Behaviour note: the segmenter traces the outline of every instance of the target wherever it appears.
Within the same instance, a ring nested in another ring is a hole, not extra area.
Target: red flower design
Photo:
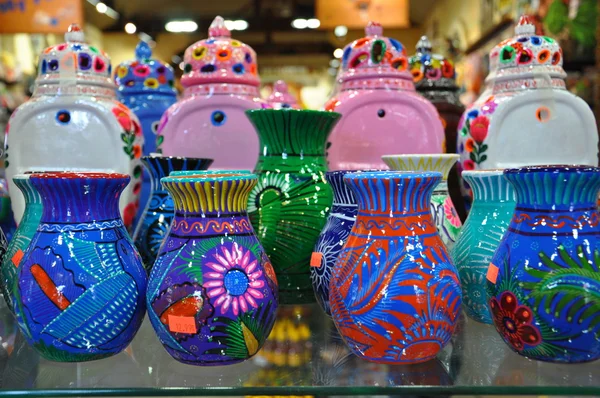
[[[465,148],[468,153],[472,152],[474,148],[475,142],[472,138],[468,138],[466,142],[465,143]]]
[[[142,154],[142,150],[140,145],[134,145],[133,148],[134,158],[136,159],[140,158]]]
[[[132,202],[127,205],[124,210],[123,219],[124,224],[127,228],[131,226],[135,217],[137,209],[136,203]]]
[[[467,159],[462,162],[463,170],[474,170],[475,168],[475,164],[471,159]]]
[[[494,296],[490,301],[490,306],[496,328],[503,337],[515,350],[519,351],[523,350],[525,344],[531,346],[535,346],[541,344],[541,336],[539,331],[536,327],[532,325],[533,315],[531,309],[524,305],[519,305],[518,301],[514,294],[509,291],[504,291],[500,297],[500,303]]]
[[[142,130],[140,124],[134,119],[131,120],[134,132],[136,136],[141,136],[142,134]]]
[[[486,137],[487,137],[489,125],[489,119],[485,116],[481,115],[472,120],[470,127],[470,133],[472,137],[475,141],[479,143],[483,142]]]
[[[124,130],[128,132],[131,130],[132,126],[132,121],[128,112],[125,110],[119,107],[112,109],[113,114],[116,116],[119,123],[123,128]]]

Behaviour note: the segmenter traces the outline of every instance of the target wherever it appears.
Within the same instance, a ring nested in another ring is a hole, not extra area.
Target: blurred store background
[[[513,33],[512,27],[518,15],[528,13],[534,16],[539,31],[559,39],[563,49],[569,89],[586,100],[595,111],[600,121],[600,43],[599,0],[226,0],[212,1],[177,0],[0,0],[0,115],[0,122],[29,95],[39,53],[46,47],[63,41],[63,33],[72,21],[84,25],[87,41],[110,54],[114,65],[133,58],[135,46],[141,38],[152,46],[154,57],[171,63],[180,76],[183,68],[182,55],[187,46],[207,36],[208,27],[216,14],[225,18],[234,38],[251,45],[257,52],[263,95],[267,97],[277,79],[288,81],[290,91],[298,97],[303,107],[317,109],[323,106],[332,90],[343,45],[364,35],[364,27],[369,20],[378,20],[384,27],[386,36],[399,39],[411,53],[421,35],[428,35],[436,51],[455,60],[462,92],[461,99],[467,105],[477,97],[487,73],[487,53],[492,46]]]

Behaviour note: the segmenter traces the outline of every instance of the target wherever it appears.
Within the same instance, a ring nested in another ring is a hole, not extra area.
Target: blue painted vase
[[[600,217],[596,206],[596,199],[600,186],[600,168],[586,166],[534,166],[505,170],[505,177],[513,185],[516,195],[516,208],[511,222],[494,256],[487,273],[490,312],[497,330],[508,345],[519,354],[538,360],[557,362],[584,362],[600,358]]]
[[[489,310],[486,289],[486,273],[493,256],[511,220],[515,206],[514,192],[510,183],[504,178],[502,170],[482,170],[480,171],[464,171],[461,176],[472,188],[474,201],[470,212],[461,230],[451,254],[459,273],[463,296],[463,307],[467,315],[476,321],[491,324],[492,320]]]
[[[353,171],[334,171],[326,173],[325,177],[333,189],[333,204],[325,225],[317,241],[311,261],[311,279],[317,301],[327,315],[331,315],[329,300],[329,288],[332,270],[339,254],[347,240],[355,220],[358,208],[353,192],[343,181],[344,175]]]
[[[201,159],[177,157],[146,156],[141,159],[151,177],[151,195],[134,233],[134,240],[148,274],[155,260],[161,244],[166,236],[169,227],[174,215],[174,205],[172,199],[160,183],[160,179],[167,176],[174,171],[189,170],[193,172],[208,169],[213,159]]]
[[[334,267],[330,287],[330,302],[333,321],[344,340],[354,354],[369,361],[392,364],[424,362],[434,358],[450,339],[454,331],[461,304],[461,292],[458,274],[440,237],[430,211],[430,201],[434,189],[441,179],[440,172],[400,172],[389,171],[346,174],[344,179],[353,191],[358,203],[357,217],[348,239]]]
[[[161,179],[162,183],[173,198],[175,206],[175,217],[150,275],[147,296],[149,318],[162,344],[171,356],[181,362],[196,365],[223,365],[241,362],[255,355],[264,344],[273,326],[278,305],[277,284],[273,268],[253,229],[247,214],[247,203],[250,192],[257,182],[256,175],[222,171],[222,173],[206,173],[190,176],[174,176]]]
[[[119,353],[129,345],[141,325],[145,312],[146,275],[139,256],[119,214],[119,197],[131,178],[127,175],[114,173],[87,173],[66,172],[34,174],[30,176],[30,183],[41,195],[43,208],[40,222],[20,265],[14,293],[14,308],[21,331],[39,354],[49,360],[70,362],[100,359]]]
[[[13,177],[14,183],[21,191],[25,199],[25,208],[23,216],[19,225],[13,236],[7,249],[6,255],[3,259],[1,273],[2,277],[0,286],[2,289],[2,293],[10,311],[14,311],[12,301],[12,290],[17,276],[17,272],[24,254],[30,243],[36,231],[40,221],[42,213],[42,199],[37,191],[30,182],[30,174],[21,174]]]
[[[174,72],[171,66],[160,61],[152,58],[152,50],[146,42],[140,41],[135,50],[135,60],[123,62],[115,70],[115,82],[118,87],[117,92],[118,99],[130,109],[139,119],[144,137],[144,144],[142,150],[144,156],[157,152],[157,131],[161,117],[168,108],[177,101],[177,92],[174,86],[175,81]],[[151,195],[152,178],[148,172],[144,172],[140,196],[140,206],[134,222],[135,227],[145,212],[145,207]]]

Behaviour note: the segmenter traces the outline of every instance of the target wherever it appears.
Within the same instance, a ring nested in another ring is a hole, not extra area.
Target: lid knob
[[[367,36],[382,36],[383,33],[383,29],[380,23],[372,21],[370,21],[367,25],[365,29],[365,32]]]
[[[425,35],[421,37],[416,46],[417,53],[431,53],[432,49],[432,45],[430,41],[427,36],[426,37]]]
[[[535,34],[535,26],[532,22],[531,18],[527,15],[522,15],[519,20],[518,24],[515,28],[515,33],[518,35]]]
[[[216,16],[209,28],[209,37],[231,37],[231,34],[229,30],[225,25],[224,20],[221,16]]]
[[[273,90],[274,92],[283,93],[288,93],[288,88],[286,83],[282,80],[275,81]]]
[[[141,61],[146,60],[151,58],[152,52],[151,48],[150,48],[149,44],[144,41],[140,41],[136,47],[135,51],[135,55],[136,59]]]
[[[65,35],[65,41],[68,42],[83,42],[85,41],[85,37],[83,32],[81,28],[78,24],[74,23],[69,26],[67,33]]]

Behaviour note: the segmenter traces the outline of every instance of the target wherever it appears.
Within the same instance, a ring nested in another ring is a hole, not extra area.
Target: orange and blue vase
[[[545,361],[573,363],[591,361],[600,358],[600,215],[595,204],[600,185],[600,168],[586,166],[532,166],[506,170],[504,175],[514,188],[516,196],[516,206],[512,219],[487,271],[487,286],[491,316],[497,330],[507,344],[516,352],[530,358]]]
[[[334,267],[330,288],[330,302],[333,320],[345,342],[355,355],[373,362],[393,364],[419,363],[432,359],[449,341],[454,331],[461,306],[461,291],[458,273],[449,256],[430,213],[430,202],[433,190],[442,178],[440,172],[405,172],[386,171],[348,174],[343,178],[353,191],[358,203],[357,219]]]

